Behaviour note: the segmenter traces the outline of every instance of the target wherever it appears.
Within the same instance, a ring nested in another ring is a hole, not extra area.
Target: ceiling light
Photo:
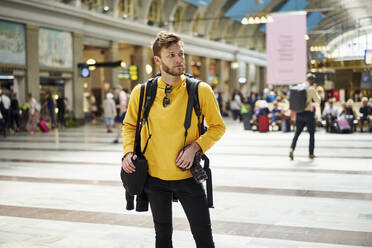
[[[259,17],[255,17],[254,22],[256,23],[254,24],[259,24],[260,22],[260,18]]]
[[[269,16],[267,18],[267,23],[272,23],[274,21],[273,17]]]
[[[244,26],[245,25],[249,24],[248,19],[248,18],[244,16],[241,22]]]
[[[248,23],[250,24],[254,24],[254,18],[253,17],[249,17]]]
[[[88,59],[86,63],[89,65],[93,65],[96,64],[96,60],[92,59]]]
[[[264,23],[262,24],[267,23],[267,20],[265,16],[262,16],[261,19],[261,23]]]

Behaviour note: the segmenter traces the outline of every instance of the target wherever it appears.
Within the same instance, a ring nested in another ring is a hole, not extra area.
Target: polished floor
[[[242,130],[242,125],[226,118],[227,132],[220,142],[208,152],[213,170],[215,208],[211,210],[216,248],[343,248],[372,247],[372,134],[365,133],[345,134],[328,134],[321,131],[316,133],[316,159],[310,160],[307,156],[308,133],[303,133],[300,137],[294,161],[288,159],[289,147],[293,134],[280,132],[260,133]],[[119,179],[120,161],[122,154],[122,144],[113,144],[114,134],[107,134],[101,125],[88,125],[83,127],[52,131],[48,134],[38,133],[30,135],[24,133],[0,139],[0,248],[32,248],[41,247],[72,248],[76,247],[99,248],[147,248],[154,247],[154,235],[152,219],[149,212],[141,213],[125,210],[124,192]],[[179,203],[174,203],[174,248],[195,248],[186,218]]]

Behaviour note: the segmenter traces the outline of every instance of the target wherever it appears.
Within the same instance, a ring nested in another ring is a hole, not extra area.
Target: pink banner
[[[267,83],[270,85],[284,85],[301,83],[305,81],[306,77],[307,62],[306,61],[306,42],[305,38],[306,32],[306,12],[294,12],[296,13],[284,14],[272,14],[273,22],[266,24],[266,39],[267,61]]]

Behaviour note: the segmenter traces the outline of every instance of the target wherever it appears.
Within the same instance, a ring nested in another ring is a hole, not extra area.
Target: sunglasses
[[[170,104],[170,97],[169,99],[168,94],[170,94],[172,90],[172,87],[168,85],[167,85],[165,89],[165,97],[163,99],[163,107],[165,107]]]

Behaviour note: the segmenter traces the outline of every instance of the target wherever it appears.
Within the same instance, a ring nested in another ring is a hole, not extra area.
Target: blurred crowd
[[[267,88],[260,94],[253,92],[245,95],[241,89],[234,90],[229,101],[220,104],[221,111],[225,116],[230,113],[233,120],[242,122],[244,129],[248,130],[269,131],[281,131],[285,132],[294,131],[296,124],[296,113],[290,109],[289,98],[289,92],[277,89]],[[327,132],[340,133],[349,133],[357,131],[364,132],[372,132],[372,98],[369,99],[364,95],[358,96],[361,101],[355,101],[349,98],[346,102],[338,101],[333,97],[329,97],[325,100],[326,96],[323,87],[319,86],[315,88],[321,99],[320,105],[313,103],[313,110],[315,113],[316,122],[318,127],[324,127]],[[217,101],[219,96],[216,92]]]

